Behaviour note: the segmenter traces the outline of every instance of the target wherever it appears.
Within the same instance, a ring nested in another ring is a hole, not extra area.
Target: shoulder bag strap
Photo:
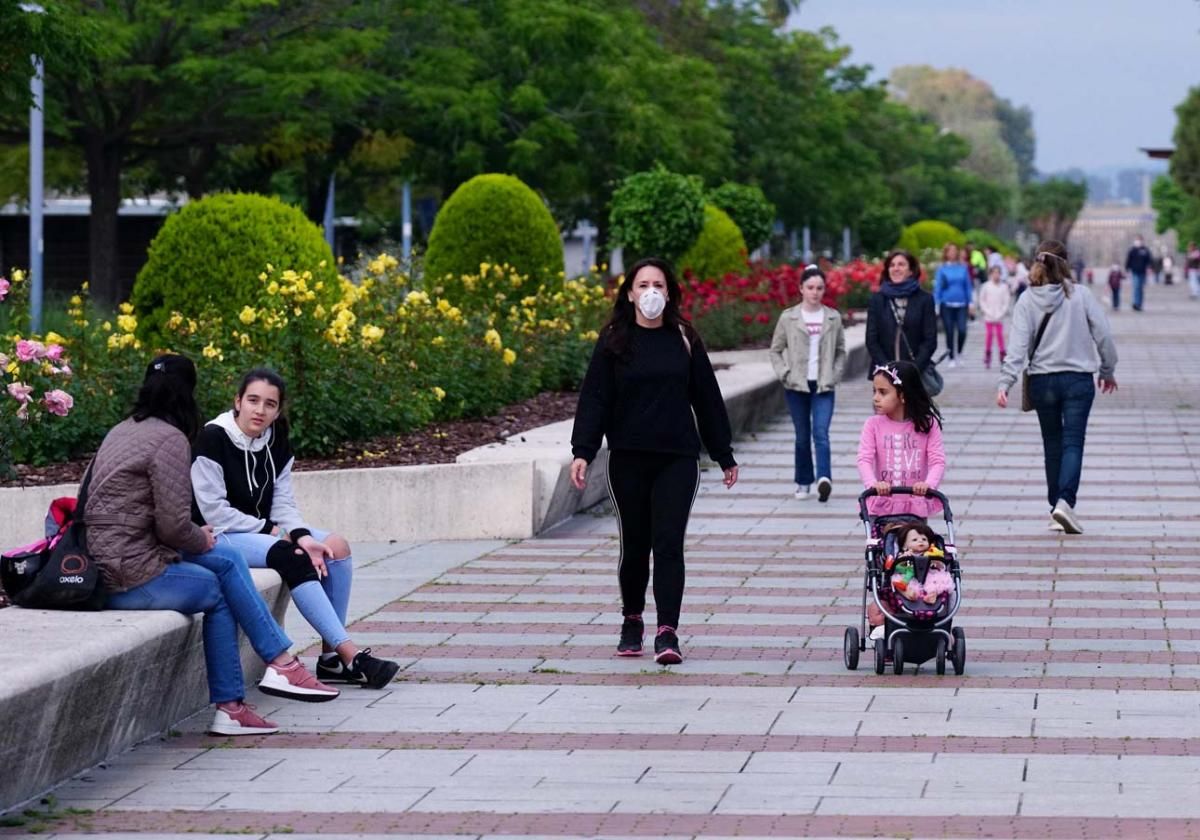
[[[71,517],[82,523],[85,514],[86,504],[88,497],[94,463],[94,459],[89,463],[82,481],[78,498],[77,498],[75,511]]]
[[[1032,344],[1028,355],[1027,364],[1031,362],[1041,341],[1051,316],[1058,310],[1058,306],[1055,309],[1045,314],[1041,322]]]
[[[914,364],[916,364],[916,358],[906,334],[903,329],[902,325],[898,320],[897,325],[897,329],[902,340],[907,350],[912,358]],[[931,358],[928,367],[936,367],[936,363]],[[895,306],[893,301],[892,305]]]

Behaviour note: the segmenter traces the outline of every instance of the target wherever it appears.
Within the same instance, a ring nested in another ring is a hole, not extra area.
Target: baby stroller
[[[943,675],[948,656],[957,676],[965,671],[966,649],[965,632],[952,624],[961,603],[961,570],[955,545],[953,519],[949,501],[942,493],[930,489],[927,494],[941,502],[947,531],[946,537],[937,537],[936,546],[944,555],[944,564],[953,581],[953,589],[931,605],[921,601],[911,601],[896,591],[892,584],[893,563],[901,551],[895,526],[908,521],[922,521],[918,517],[907,515],[872,517],[868,514],[867,499],[877,495],[875,489],[868,489],[859,496],[860,517],[866,532],[864,587],[859,627],[849,626],[844,633],[844,664],[850,671],[857,668],[860,651],[865,650],[868,639],[866,608],[869,595],[885,617],[884,636],[874,640],[875,673],[883,674],[889,657],[895,674],[902,675],[906,662],[917,666],[933,658],[937,675]],[[891,494],[912,494],[912,487],[891,487]],[[929,567],[919,561],[917,574],[923,583]]]

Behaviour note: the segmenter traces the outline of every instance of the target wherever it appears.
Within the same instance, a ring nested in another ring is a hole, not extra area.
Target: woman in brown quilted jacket
[[[240,627],[268,668],[259,688],[273,695],[314,702],[334,699],[340,692],[317,681],[289,651],[291,643],[269,612],[240,556],[228,546],[216,546],[211,527],[194,525],[191,519],[190,443],[201,426],[194,394],[197,373],[191,360],[179,355],[162,355],[150,363],[131,415],[108,432],[93,463],[85,517],[90,551],[100,567],[108,595],[107,608],[134,610],[174,610],[185,614],[204,613],[203,634],[210,698],[217,708],[210,732],[227,735],[275,733],[279,726],[255,713],[244,701],[245,693],[236,633]]]

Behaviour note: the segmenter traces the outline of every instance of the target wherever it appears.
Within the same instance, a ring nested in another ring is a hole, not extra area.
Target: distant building
[[[1139,206],[1148,205],[1149,189],[1151,175],[1148,171],[1140,169],[1130,169],[1118,172],[1116,182],[1116,197],[1127,202],[1132,205]]]
[[[1080,256],[1088,266],[1101,267],[1117,263],[1122,265],[1136,235],[1142,235],[1154,256],[1178,253],[1177,235],[1173,230],[1163,234],[1155,234],[1156,213],[1148,206],[1128,206],[1117,204],[1102,205],[1086,205],[1072,228],[1067,245],[1072,256]]]
[[[1109,202],[1113,196],[1113,183],[1111,177],[1103,175],[1088,175],[1086,179],[1087,191],[1087,204],[1103,204]]]

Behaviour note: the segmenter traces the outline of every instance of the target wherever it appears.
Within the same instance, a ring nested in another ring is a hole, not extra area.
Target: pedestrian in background
[[[1119,310],[1120,302],[1120,295],[1123,278],[1123,273],[1119,264],[1113,263],[1108,276],[1108,284],[1111,294],[1111,304],[1114,312]]]
[[[950,358],[948,366],[952,368],[957,366],[957,356],[961,354],[966,340],[969,310],[973,298],[974,288],[967,266],[960,262],[958,247],[953,243],[947,243],[943,249],[943,263],[938,269],[935,275],[933,296],[935,307],[941,316],[945,337],[945,342]]]
[[[884,263],[879,288],[869,299],[865,336],[865,344],[873,366],[878,366],[900,359],[914,362],[922,373],[931,364],[937,343],[937,316],[932,295],[920,288],[920,265],[916,257],[906,251],[897,249],[889,253]]]
[[[1192,241],[1188,243],[1185,263],[1187,280],[1189,287],[1189,296],[1193,299],[1200,298],[1200,247],[1196,242]]]
[[[769,352],[775,374],[783,385],[785,397],[795,430],[794,477],[796,484],[795,498],[803,500],[809,497],[812,485],[816,480],[818,501],[826,503],[832,490],[831,452],[829,432],[835,401],[835,388],[841,380],[846,360],[845,338],[840,312],[822,304],[825,288],[825,275],[817,265],[809,265],[801,275],[802,302],[783,311],[775,328]],[[816,469],[814,475],[813,450],[816,454]]]
[[[993,340],[998,344],[999,361],[1003,363],[1006,357],[1003,325],[1003,321],[1007,316],[1012,304],[1012,295],[1007,283],[1003,280],[999,268],[993,266],[989,271],[989,281],[980,288],[978,296],[980,312],[985,322],[986,340],[984,359],[985,368],[990,368],[992,356]]]
[[[1147,273],[1152,268],[1153,258],[1142,237],[1139,235],[1134,238],[1134,243],[1128,252],[1124,268],[1130,273],[1133,285],[1132,300],[1132,310],[1142,312],[1144,301],[1144,291]]]

